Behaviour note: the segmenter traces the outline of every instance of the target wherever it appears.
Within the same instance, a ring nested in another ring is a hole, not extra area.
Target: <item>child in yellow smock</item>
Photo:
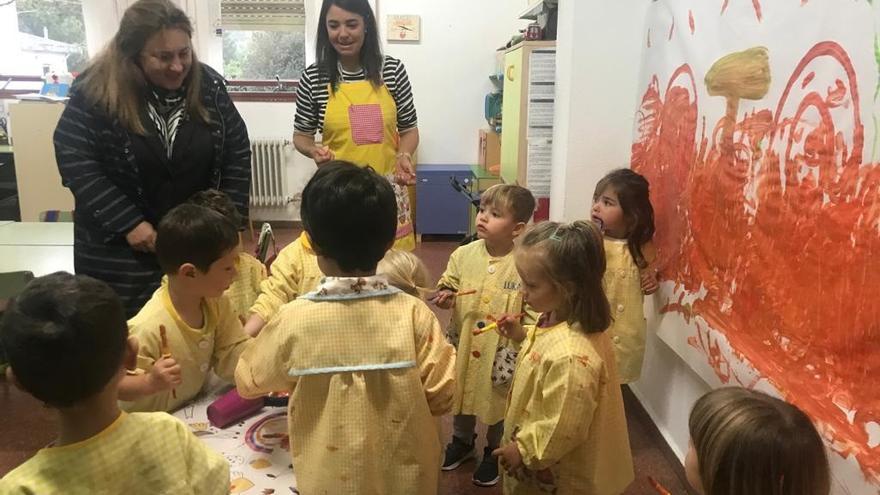
[[[643,306],[645,295],[654,293],[658,289],[657,271],[652,265],[655,260],[655,251],[651,241],[655,230],[653,209],[649,197],[649,184],[644,177],[628,169],[617,169],[606,175],[596,186],[593,199],[592,216],[604,231],[604,244],[607,267],[604,278],[604,287],[612,312],[612,323],[609,330],[614,348],[621,383],[634,382],[639,378],[644,358],[646,339],[646,323]]]
[[[202,389],[212,370],[223,379],[232,381],[238,357],[249,342],[240,322],[224,294],[236,274],[235,262],[238,258],[238,229],[221,214],[205,207],[192,204],[183,204],[171,210],[160,222],[157,235],[156,252],[159,264],[167,276],[167,283],[163,283],[148,302],[129,322],[130,333],[140,342],[137,370],[125,377],[120,386],[121,407],[128,411],[171,411],[189,401]]]
[[[249,315],[244,327],[245,332],[251,336],[256,336],[278,311],[285,304],[299,296],[315,289],[324,275],[319,268],[316,255],[312,249],[308,236],[304,230],[299,237],[280,251],[271,267],[271,275],[261,284],[260,293],[249,310]]]
[[[621,494],[633,480],[633,468],[621,391],[618,382],[611,343],[606,330],[611,320],[609,306],[602,289],[602,275],[605,269],[601,232],[593,225],[583,221],[570,224],[544,222],[531,228],[515,251],[516,267],[522,279],[524,295],[529,304],[542,313],[536,326],[523,327],[515,319],[505,318],[499,324],[499,332],[522,344],[506,410],[503,446],[496,451],[505,472],[503,486],[505,494],[614,495]]]
[[[388,284],[384,277],[375,275],[377,264],[394,241],[396,226],[396,200],[389,182],[368,168],[360,168],[348,162],[336,161],[322,165],[304,189],[301,215],[325,277],[317,289],[283,306],[241,357],[235,374],[239,394],[248,398],[274,391],[290,391],[288,420],[293,467],[300,493],[317,493],[429,495],[437,493],[441,448],[437,427],[438,417],[450,411],[454,386],[454,348],[444,339],[438,320],[424,302]]]
[[[503,430],[504,409],[516,352],[515,347],[506,339],[501,339],[496,331],[482,331],[491,327],[494,319],[506,314],[518,314],[525,310],[520,290],[520,279],[515,269],[512,253],[515,239],[524,230],[534,211],[535,201],[528,189],[513,185],[495,185],[483,192],[476,222],[478,240],[457,249],[451,254],[446,270],[438,282],[438,291],[431,299],[439,308],[454,308],[448,330],[449,338],[457,348],[457,382],[453,413],[453,438],[447,449],[442,469],[446,471],[456,469],[466,460],[475,456],[475,428],[477,419],[487,426],[487,442],[482,460],[471,479],[479,486],[493,486],[500,479],[496,460],[491,453],[499,444]]]
[[[70,495],[170,493],[191,495],[228,493],[230,480],[228,463],[220,454],[211,451],[189,431],[186,425],[165,413],[124,413],[116,405],[119,383],[136,360],[137,340],[129,338],[122,303],[112,289],[103,282],[84,276],[60,272],[34,279],[5,311],[0,336],[10,362],[9,375],[15,384],[57,412],[59,431],[57,439],[0,480],[0,493],[7,495],[43,494],[66,494]]]
[[[225,292],[226,297],[238,317],[242,322],[246,319],[252,306],[260,293],[261,284],[267,277],[267,271],[265,265],[252,255],[244,251],[241,233],[245,225],[245,221],[229,197],[221,191],[210,189],[195,193],[188,201],[191,203],[210,208],[222,214],[239,229],[239,253],[236,262],[237,275]]]

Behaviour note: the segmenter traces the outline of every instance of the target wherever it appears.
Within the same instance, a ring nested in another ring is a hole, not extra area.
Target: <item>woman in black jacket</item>
[[[184,13],[168,0],[140,0],[125,11],[118,31],[105,50],[75,82],[69,102],[54,133],[55,153],[63,184],[71,190],[75,199],[75,228],[74,259],[76,272],[106,281],[123,299],[129,316],[134,315],[158,286],[162,275],[154,254],[155,228],[165,213],[198,191],[214,187],[228,194],[246,219],[250,180],[250,148],[245,124],[230,100],[221,76],[198,60],[192,48],[192,25]]]

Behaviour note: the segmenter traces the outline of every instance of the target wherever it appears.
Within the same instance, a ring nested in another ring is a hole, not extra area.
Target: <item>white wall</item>
[[[589,210],[594,185],[610,169],[629,165],[637,97],[645,15],[650,2],[646,0],[560,0],[558,28],[556,103],[554,127],[553,178],[551,193],[551,219],[568,221],[585,218]],[[650,299],[646,307],[649,335],[642,378],[632,388],[674,452],[683,460],[688,444],[687,419],[692,403],[710,388],[669,348],[654,335],[661,320]]]
[[[402,60],[406,66],[412,85],[418,115],[421,141],[418,153],[419,163],[449,163],[476,164],[479,128],[488,127],[483,116],[484,96],[493,89],[488,77],[495,69],[495,51],[529,23],[518,19],[518,15],[528,6],[527,0],[450,0],[446,1],[426,0],[377,0],[381,39],[385,40],[387,15],[413,14],[421,16],[421,41],[385,43],[386,53]]]
[[[636,105],[644,23],[649,2],[645,0],[560,0],[558,26],[556,103],[555,107],[551,218],[568,220],[584,217],[588,213],[594,185],[610,169],[628,166]]]

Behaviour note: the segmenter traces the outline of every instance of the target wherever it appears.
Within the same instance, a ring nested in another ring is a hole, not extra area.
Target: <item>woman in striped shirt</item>
[[[320,14],[316,45],[317,61],[305,70],[299,81],[295,121],[294,144],[301,153],[313,159],[318,166],[334,159],[343,159],[361,166],[369,166],[393,182],[398,201],[398,226],[395,248],[410,250],[415,246],[406,185],[415,184],[415,170],[412,156],[419,143],[416,112],[406,71],[401,61],[381,53],[375,16],[366,0],[324,0]],[[317,144],[315,137],[319,131],[322,135],[322,144]]]
[[[192,26],[186,15],[169,0],[138,0],[125,11],[118,31],[105,50],[75,82],[69,102],[54,133],[55,154],[63,184],[71,190],[75,199],[74,226],[74,263],[76,272],[102,280],[112,287],[124,301],[128,317],[134,315],[158,288],[162,273],[154,255],[155,227],[164,214],[196,192],[211,188],[226,192],[246,219],[250,179],[250,148],[245,125],[226,92],[222,77],[206,65],[199,63],[191,47]]]

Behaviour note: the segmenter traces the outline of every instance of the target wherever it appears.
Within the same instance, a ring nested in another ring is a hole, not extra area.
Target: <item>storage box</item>
[[[499,175],[500,171],[500,164],[501,146],[499,134],[489,129],[479,129],[478,166],[493,175]]]

